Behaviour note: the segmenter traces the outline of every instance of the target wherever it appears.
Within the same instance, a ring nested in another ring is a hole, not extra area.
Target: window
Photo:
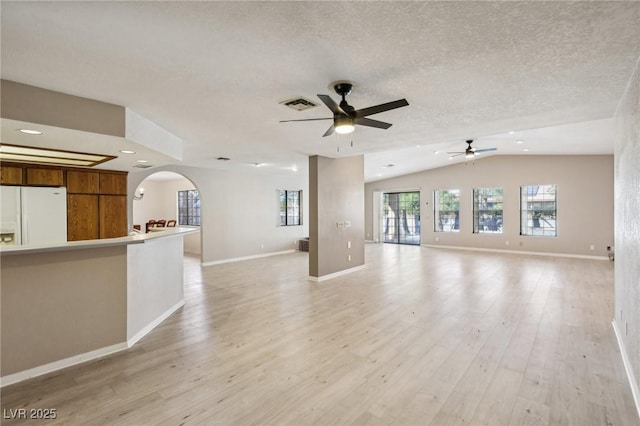
[[[502,233],[503,221],[503,188],[481,188],[473,190],[473,210],[474,216],[473,233]]]
[[[301,207],[302,201],[302,190],[279,190],[279,226],[294,226],[302,224],[302,211]]]
[[[556,189],[556,185],[534,185],[530,186],[521,186],[521,235],[536,236],[557,236],[556,219],[557,208],[556,203]]]
[[[179,225],[200,226],[200,220],[201,216],[200,209],[200,198],[197,190],[185,190],[181,191],[178,191],[178,221]]]
[[[416,191],[414,192],[384,193],[382,198],[383,206],[382,228],[384,233],[384,243],[412,244],[420,245],[420,192]]]
[[[434,192],[434,204],[435,208],[434,221],[435,219],[434,230],[437,232],[459,232],[459,198],[460,190],[456,189],[450,190],[440,190]]]

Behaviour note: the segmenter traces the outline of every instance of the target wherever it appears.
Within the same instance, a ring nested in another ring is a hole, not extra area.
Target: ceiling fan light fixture
[[[468,148],[465,151],[465,158],[469,159],[474,158],[475,154],[475,153],[472,149]]]
[[[353,132],[355,128],[354,125],[354,120],[350,117],[337,117],[335,121],[334,127],[336,132],[340,134],[348,134]]]

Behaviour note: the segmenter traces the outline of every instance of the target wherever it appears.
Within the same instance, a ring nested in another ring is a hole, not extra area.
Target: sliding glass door
[[[413,192],[405,192],[383,193],[383,211],[381,228],[383,232],[384,242],[388,243],[420,245],[420,193],[417,191]]]

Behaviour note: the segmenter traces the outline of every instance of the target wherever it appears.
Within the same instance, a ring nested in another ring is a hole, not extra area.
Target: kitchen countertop
[[[5,256],[10,255],[29,254],[83,249],[107,247],[113,246],[146,243],[161,238],[169,237],[197,232],[200,230],[196,228],[176,227],[171,227],[164,230],[145,234],[138,234],[130,236],[114,238],[76,241],[43,245],[32,245],[24,246],[20,245],[4,246],[0,246],[0,255]]]

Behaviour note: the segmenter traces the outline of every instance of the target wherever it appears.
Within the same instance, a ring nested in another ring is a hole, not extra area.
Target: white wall
[[[141,187],[145,189],[144,197],[140,200],[136,200],[133,204],[133,224],[140,225],[144,232],[146,222],[152,219],[178,220],[177,203],[177,195],[178,191],[196,189],[192,182],[180,175],[176,174],[174,179],[157,181],[148,179],[143,180],[136,189],[136,193],[139,193]],[[201,254],[201,243],[200,232],[184,235],[184,251],[190,253],[197,254]]]
[[[306,170],[283,172],[277,175],[265,168],[239,172],[180,166],[168,166],[151,171],[133,172],[129,174],[128,193],[132,194],[142,181],[148,176],[158,171],[171,171],[181,174],[194,184],[201,196],[202,222],[201,230],[202,248],[202,262],[207,263],[296,249],[298,239],[308,236],[308,175]],[[303,226],[277,227],[278,203],[276,193],[280,189],[303,189]],[[151,189],[146,188],[145,184],[145,200]],[[133,207],[133,201],[129,200],[129,209]],[[134,215],[130,210],[129,217],[134,219]]]
[[[626,359],[626,364],[634,391],[637,407],[640,412],[640,390],[637,386],[640,382],[640,69],[638,64],[616,114],[619,123],[615,149],[615,256],[615,324],[621,344],[621,350]]]

